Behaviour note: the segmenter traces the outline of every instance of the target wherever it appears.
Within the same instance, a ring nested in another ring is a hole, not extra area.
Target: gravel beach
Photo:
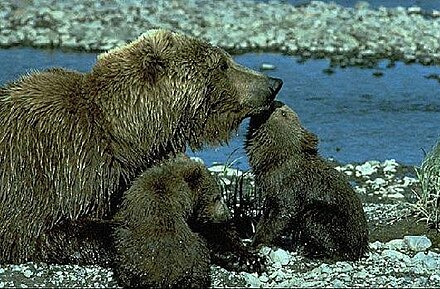
[[[335,168],[345,173],[363,201],[370,229],[370,253],[359,261],[329,263],[305,258],[297,253],[275,248],[264,247],[258,252],[267,261],[267,268],[262,274],[241,272],[231,272],[215,265],[211,267],[213,287],[288,287],[405,287],[409,288],[420,287],[440,287],[440,234],[429,230],[423,222],[416,222],[420,218],[414,216],[414,206],[415,200],[413,191],[419,189],[419,183],[415,176],[414,168],[400,165],[394,160],[387,160],[383,162],[373,161],[357,164],[335,165]],[[27,264],[0,265],[0,287],[117,287],[112,271],[98,266],[52,265],[41,263],[25,263]],[[217,165],[210,168],[212,172],[220,176],[232,187],[234,178],[244,173],[238,170]],[[248,173],[251,183],[252,175]]]
[[[233,53],[256,51],[269,51],[311,58],[330,58],[333,65],[348,66],[354,65],[373,66],[381,59],[436,65],[440,64],[440,10],[426,13],[417,7],[404,7],[371,9],[364,1],[353,8],[313,1],[308,5],[296,7],[282,2],[258,3],[246,0],[237,1],[233,0],[210,1],[204,0],[172,1],[101,1],[1,0],[0,5],[0,48],[19,46],[87,51],[104,51],[131,41],[150,28],[166,28],[204,39]],[[241,272],[229,272],[217,266],[212,266],[212,287],[221,287],[440,287],[440,236],[425,226],[414,213],[415,194],[420,188],[413,168],[401,165],[392,159],[383,162],[371,161],[359,164],[335,164],[336,168],[346,174],[363,201],[371,232],[369,255],[358,262],[339,262],[332,264],[306,259],[294,252],[265,247],[259,253],[266,258],[268,265],[266,271],[260,275]],[[0,265],[0,287],[118,287],[111,270],[95,266],[51,265],[40,263]],[[211,171],[230,173],[223,178],[229,178],[239,170],[217,169]]]
[[[378,59],[385,58],[425,64],[440,64],[440,12],[435,10],[425,14],[419,7],[370,9],[367,2],[359,2],[354,9],[313,0],[309,5],[296,7],[292,5],[276,1],[264,2],[226,0],[216,1],[199,0],[177,1],[87,1],[22,0],[18,1],[7,0],[0,2],[0,48],[21,45],[49,48],[60,48],[90,51],[104,51],[132,40],[148,29],[161,27],[184,33],[207,40],[232,52],[259,51],[272,51],[307,57],[327,57],[339,65],[374,65]]]

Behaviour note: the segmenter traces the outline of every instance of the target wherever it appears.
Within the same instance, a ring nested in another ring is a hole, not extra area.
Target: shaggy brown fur
[[[191,226],[206,223],[212,223],[225,222],[229,216],[229,211],[222,200],[220,188],[214,177],[210,173],[202,164],[185,158],[178,158],[147,170],[138,178],[124,196],[122,207],[115,219],[124,225],[117,228],[115,235],[118,261],[116,267],[116,272],[121,285],[127,286],[158,287],[192,287],[197,288],[209,286],[210,255],[207,242],[192,230]]]
[[[69,234],[54,236],[60,227],[112,219],[126,187],[141,171],[176,153],[185,151],[187,144],[196,150],[205,144],[217,145],[226,141],[242,120],[270,103],[281,86],[281,81],[269,78],[235,64],[229,55],[218,48],[192,38],[162,30],[147,33],[132,43],[99,56],[91,72],[85,74],[61,69],[53,69],[28,75],[0,89],[0,244],[0,263],[21,263],[29,260],[51,262],[59,260],[82,263],[98,263],[95,258],[78,259],[67,256],[53,256],[51,251],[81,240],[63,238]],[[56,240],[56,244],[47,244],[46,240]]]
[[[333,168],[317,154],[317,145],[318,141],[315,135],[303,128],[295,112],[285,105],[279,102],[274,102],[272,109],[258,116],[251,118],[246,143],[246,147],[252,169],[255,175],[256,185],[265,195],[265,206],[263,214],[257,226],[256,233],[253,239],[254,247],[260,244],[286,246],[291,250],[292,243],[283,242],[282,237],[288,236],[293,233],[293,243],[298,242],[306,255],[314,257],[355,260],[360,258],[366,253],[368,246],[368,232],[366,220],[360,200],[344,176]]]

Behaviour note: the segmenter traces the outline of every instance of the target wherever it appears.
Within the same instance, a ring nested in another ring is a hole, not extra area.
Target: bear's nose
[[[283,84],[283,82],[281,79],[277,78],[269,77],[269,87],[271,91],[271,95],[274,99],[275,97],[281,88]]]

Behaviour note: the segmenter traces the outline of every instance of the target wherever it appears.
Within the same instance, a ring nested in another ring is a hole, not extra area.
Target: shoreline
[[[31,1],[21,5],[9,0],[0,3],[0,48],[27,46],[38,48],[58,48],[74,51],[101,52],[123,44],[134,39],[149,29],[164,28],[206,40],[234,54],[250,52],[272,52],[307,58],[330,58],[332,65],[347,66],[375,66],[380,59],[387,59],[409,63],[415,62],[427,65],[440,65],[440,11],[431,11],[428,18],[426,12],[417,7],[402,8],[404,7],[370,9],[368,3],[360,2],[354,8],[314,1],[306,5],[296,6],[275,1],[267,3],[263,2],[223,0],[214,2],[201,0],[179,1],[158,1],[147,5],[133,1],[115,1],[103,2],[74,0],[63,2],[51,0]]]

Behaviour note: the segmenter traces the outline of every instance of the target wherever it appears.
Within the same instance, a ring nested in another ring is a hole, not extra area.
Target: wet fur
[[[0,88],[0,243],[0,263],[22,263],[27,261],[64,262],[83,264],[99,264],[108,262],[93,254],[93,249],[82,258],[71,252],[82,246],[85,239],[73,238],[65,228],[80,231],[112,219],[128,186],[142,171],[186,150],[187,145],[195,149],[208,145],[216,145],[226,142],[242,120],[268,104],[275,96],[267,77],[239,66],[223,51],[204,42],[164,30],[154,30],[132,43],[99,56],[91,72],[85,73],[56,69],[31,73]],[[89,248],[96,246],[95,241],[91,241]],[[196,238],[188,232],[187,238]],[[62,248],[73,248],[66,252]]]
[[[368,232],[366,219],[361,202],[343,174],[331,167],[317,152],[317,138],[302,126],[295,112],[285,105],[279,102],[275,102],[271,110],[251,118],[245,146],[249,157],[249,161],[254,174],[257,188],[263,192],[265,196],[264,212],[257,226],[253,242],[254,247],[261,244],[270,245],[277,245],[289,249],[300,247],[306,256],[339,260],[355,260],[364,256],[368,249]]]
[[[220,188],[216,180],[202,164],[183,158],[178,158],[147,170],[137,179],[125,194],[121,209],[114,219],[122,224],[116,230],[114,235],[117,251],[116,273],[120,285],[128,286],[200,288],[209,286],[210,254],[208,245],[204,239],[192,229],[191,225],[210,223],[223,222],[227,220],[229,212],[222,201]]]

